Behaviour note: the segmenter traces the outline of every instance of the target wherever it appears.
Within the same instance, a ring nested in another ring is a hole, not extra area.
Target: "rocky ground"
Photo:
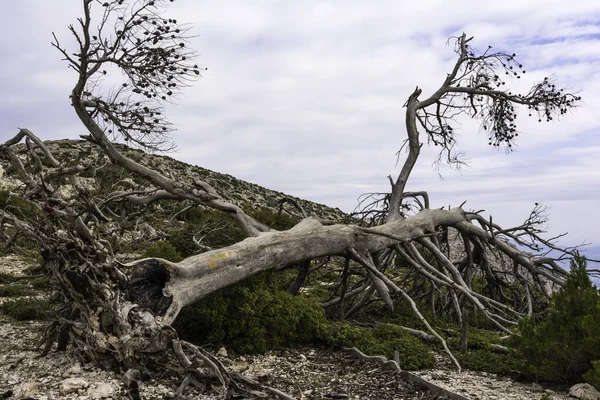
[[[264,355],[229,357],[224,349],[220,349],[220,358],[229,369],[254,376],[264,383],[301,399],[439,399],[420,388],[403,380],[398,373],[358,360],[349,354],[312,348],[303,348],[273,352]],[[111,372],[103,371],[90,364],[81,364],[73,353],[53,353],[40,359],[37,348],[39,335],[44,325],[38,322],[15,323],[2,318],[0,333],[0,397],[18,399],[121,399],[124,386],[119,376]],[[541,399],[548,392],[534,384],[521,384],[491,374],[466,372],[460,373],[444,369],[419,372],[423,378],[471,399]],[[143,381],[139,390],[143,399],[164,399],[173,396],[180,382],[174,378],[160,381]],[[216,392],[208,388],[201,390],[192,387],[185,394],[193,399],[206,399],[217,398]],[[554,400],[567,399],[565,394],[551,393]]]
[[[347,353],[309,347],[305,348],[274,351],[264,355],[242,356],[228,355],[226,349],[214,349],[228,369],[255,377],[264,383],[300,399],[436,399],[444,397],[434,396],[415,384],[404,381],[398,373],[373,364],[363,362]],[[91,364],[81,363],[72,352],[52,353],[45,357],[39,357],[40,337],[44,329],[44,323],[38,321],[18,322],[0,314],[0,399],[122,399],[124,391],[121,377],[112,372],[104,371]],[[456,373],[441,358],[438,369],[418,372],[417,374],[429,381],[473,400],[520,399],[547,399],[562,400],[567,398],[567,394],[548,391],[538,385],[518,383],[492,374],[471,372]],[[143,399],[165,399],[173,396],[180,382],[180,377],[172,379],[141,381],[140,393]],[[9,259],[3,257],[0,272],[18,275],[29,265],[26,261],[14,257]],[[189,386],[184,394],[191,399],[207,399],[216,398],[217,393],[208,386],[203,389]]]
[[[421,371],[415,373],[428,381],[453,392],[461,395],[473,400],[510,400],[533,399],[541,399],[564,400],[570,398],[566,392],[557,392],[543,387],[535,383],[522,383],[516,382],[508,378],[483,372],[464,371],[460,373],[454,370],[442,369],[437,369],[433,370]]]
[[[439,398],[426,393],[423,389],[403,381],[399,375],[359,361],[347,354],[315,349],[305,348],[244,357],[227,357],[224,350],[220,349],[220,358],[228,368],[255,377],[260,381],[300,399],[434,399]],[[41,359],[36,349],[39,334],[43,329],[43,324],[36,322],[16,324],[3,318],[1,322],[0,336],[0,398],[11,399],[75,399],[79,400],[96,399],[121,399],[124,392],[120,377],[113,373],[100,370],[91,364],[81,364],[73,353],[52,353]],[[165,399],[173,396],[180,382],[176,378],[157,381],[153,380],[141,382],[140,393],[143,399]],[[208,387],[204,390],[189,387],[185,394],[192,399],[206,399],[217,398],[217,392]]]

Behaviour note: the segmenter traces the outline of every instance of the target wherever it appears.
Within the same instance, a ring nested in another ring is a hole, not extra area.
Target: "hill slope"
[[[238,179],[232,176],[182,162],[168,156],[151,154],[122,145],[117,145],[120,151],[135,161],[176,179],[191,183],[197,180],[202,180],[213,186],[223,199],[239,206],[257,208],[266,207],[276,209],[281,198],[290,197],[297,201],[309,215],[313,213],[319,217],[329,220],[336,221],[348,217],[341,210],[305,200]],[[129,189],[133,186],[144,184],[140,180],[120,172],[118,167],[106,165],[109,160],[91,144],[82,140],[59,140],[44,142],[60,161],[65,161],[69,164],[84,162],[92,162],[101,173],[112,174],[112,180],[101,182],[95,182],[89,178],[87,182],[91,189],[100,186],[104,189],[114,190],[123,189]],[[22,145],[21,152],[26,149]]]

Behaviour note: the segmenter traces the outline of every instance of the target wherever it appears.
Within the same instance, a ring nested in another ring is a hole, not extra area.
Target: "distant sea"
[[[587,258],[591,259],[600,260],[600,246],[595,245],[597,246],[587,246],[582,248],[581,250],[581,254]],[[593,268],[600,269],[600,263],[590,263],[590,266],[596,266]]]
[[[582,255],[588,259],[600,260],[600,245],[583,246],[580,250],[581,255]],[[595,285],[600,289],[600,275],[596,274],[590,277]],[[587,264],[587,268],[590,269],[600,270],[600,263],[588,262]],[[570,267],[570,259],[567,259],[559,263],[562,267],[568,270]],[[555,252],[551,252],[549,256],[558,258],[559,254]],[[528,251],[528,248],[523,250]]]
[[[591,246],[582,248],[581,253],[585,258],[591,259],[600,260],[600,246],[594,245],[596,246]],[[590,269],[600,270],[600,263],[588,262],[587,264],[587,268]],[[596,286],[596,287],[600,288],[600,276],[597,274],[591,276],[592,280]]]

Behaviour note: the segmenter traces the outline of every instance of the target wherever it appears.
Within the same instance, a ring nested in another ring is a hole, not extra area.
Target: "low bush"
[[[600,390],[600,360],[594,360],[596,361],[592,361],[592,368],[586,372],[583,376],[584,380],[589,383],[593,385],[598,389]]]
[[[532,379],[569,384],[582,381],[583,376],[592,381],[597,380],[599,367],[598,363],[592,364],[592,361],[600,360],[600,293],[592,284],[587,273],[585,258],[578,256],[572,260],[570,273],[562,290],[554,295],[551,306],[540,320],[532,318],[522,320],[518,325],[519,335],[513,335],[510,345],[516,349],[516,353],[522,365],[522,372]]]
[[[180,262],[183,258],[177,250],[170,242],[166,241],[159,241],[145,250],[142,256],[144,258],[161,258],[170,261],[175,262]]]
[[[9,300],[0,304],[0,312],[10,317],[20,321],[29,320],[43,319],[47,316],[50,306],[46,303],[38,302],[28,299],[17,299],[15,300]]]
[[[50,279],[47,277],[40,277],[32,279],[29,282],[32,287],[36,289],[46,289],[51,286],[50,285]]]
[[[185,211],[178,216],[179,221],[185,222],[185,226],[181,229],[170,233],[168,240],[184,258],[199,252],[198,246],[194,242],[193,237],[202,238],[202,244],[211,248],[216,249],[237,243],[246,237],[242,229],[231,216],[221,211],[196,207]],[[280,214],[267,208],[262,208],[257,210],[248,208],[246,212],[252,217],[276,230],[285,230],[295,226],[295,220],[287,214]]]
[[[265,224],[273,229],[280,230],[286,230],[292,228],[297,222],[294,218],[287,214],[282,212],[283,213],[276,212],[271,209],[263,207],[257,210],[246,209],[247,213],[261,223]]]
[[[0,272],[0,284],[7,284],[16,281],[16,279],[12,275]]]
[[[381,324],[374,328],[353,327],[345,323],[336,323],[331,334],[326,339],[330,345],[338,348],[345,347],[356,347],[366,354],[372,356],[377,355],[381,355],[385,356],[389,359],[393,359],[395,350],[399,352],[400,367],[407,370],[414,370],[433,367],[436,363],[432,353],[426,345],[400,327],[392,324]]]
[[[491,351],[490,344],[501,344],[500,335],[496,332],[478,328],[469,327],[467,335],[467,350],[482,350]],[[447,342],[450,348],[454,350],[459,350],[460,348],[460,327],[456,326],[456,335],[451,337]]]
[[[197,343],[223,344],[239,353],[263,352],[278,346],[306,344],[321,340],[327,330],[328,323],[321,305],[318,301],[302,296],[293,296],[283,289],[281,276],[276,273],[266,273],[234,286],[219,291],[182,310],[174,325],[182,338]]]
[[[184,258],[199,252],[198,246],[194,242],[193,237],[202,238],[203,245],[216,249],[237,243],[245,238],[245,234],[232,217],[221,211],[194,207],[182,213],[177,217],[179,221],[185,222],[184,228],[170,233],[168,240]]]
[[[481,348],[479,349],[469,350],[462,354],[456,354],[458,360],[462,367],[475,371],[483,371],[503,375],[508,375],[511,371],[518,370],[520,365],[518,361],[510,354],[504,354],[496,353],[488,349]]]
[[[30,288],[23,285],[13,284],[4,284],[0,286],[0,297],[19,297],[26,296],[34,294],[34,291]]]

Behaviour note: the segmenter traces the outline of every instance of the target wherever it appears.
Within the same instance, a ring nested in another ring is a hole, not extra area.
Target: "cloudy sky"
[[[461,118],[455,126],[469,166],[461,171],[441,169],[442,179],[431,165],[436,152],[426,149],[408,184],[408,190],[428,190],[434,206],[457,206],[467,199],[466,208],[483,209],[506,227],[524,221],[536,201],[549,206],[549,234],[570,233],[564,244],[572,245],[587,241],[600,246],[600,11],[597,0],[508,0],[492,2],[458,0],[382,1],[337,0],[325,1],[207,1],[177,0],[165,15],[193,24],[193,45],[199,52],[199,63],[208,68],[201,80],[181,95],[169,114],[178,129],[174,139],[179,149],[172,157],[300,197],[352,212],[361,193],[388,190],[387,175],[397,173],[396,154],[405,137],[403,103],[418,84],[426,97],[440,85],[456,58],[446,38],[466,32],[477,49],[489,46],[516,54],[527,70],[519,88],[553,74],[559,83],[574,91],[581,90],[583,104],[558,123],[541,123],[521,117],[519,143],[512,154],[490,149],[478,123]],[[80,0],[20,0],[4,4],[0,40],[0,141],[15,135],[17,127],[27,127],[45,139],[77,138],[83,129],[69,106],[68,96],[75,78],[50,45],[52,30],[68,44],[67,24],[74,23],[81,10]]]

